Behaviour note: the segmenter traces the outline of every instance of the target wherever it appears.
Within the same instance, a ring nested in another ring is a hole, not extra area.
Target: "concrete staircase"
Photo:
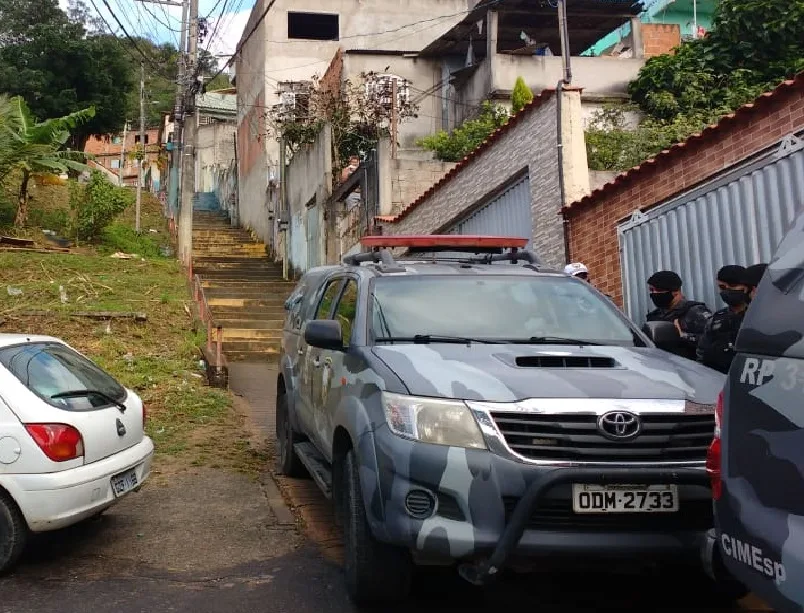
[[[198,275],[212,316],[213,326],[222,326],[223,352],[229,362],[246,361],[273,361],[278,354],[284,317],[284,302],[294,287],[294,283],[282,280],[282,267],[268,259],[264,243],[255,242],[247,231],[232,227],[226,217],[215,211],[193,211],[193,273]]]

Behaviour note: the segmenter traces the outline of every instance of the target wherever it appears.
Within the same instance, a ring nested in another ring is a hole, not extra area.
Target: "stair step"
[[[211,307],[211,313],[214,321],[224,321],[226,320],[234,322],[251,321],[257,322],[266,321],[280,321],[280,325],[284,321],[285,311],[282,305],[278,305],[274,307],[246,307],[240,308],[221,306],[217,306]]]
[[[204,293],[207,299],[225,298],[254,299],[273,299],[277,300],[283,304],[290,293],[288,289],[283,288],[268,288],[251,290],[242,288],[228,289],[213,288],[205,289]]]
[[[285,280],[281,276],[271,272],[251,271],[247,271],[239,272],[236,270],[212,273],[208,271],[201,272],[196,269],[196,273],[202,280],[202,282],[208,282],[212,284],[219,283],[231,284],[232,283],[264,282],[283,283],[289,283],[291,287],[294,284]]]
[[[222,344],[222,349],[225,354],[234,353],[251,353],[274,354],[278,354],[280,349],[280,339],[270,340],[266,340],[224,340]]]
[[[283,309],[286,298],[282,297],[247,298],[241,297],[211,297],[207,296],[207,304],[215,313],[215,307],[232,308],[242,308],[246,309],[259,308],[272,308]]]
[[[221,331],[224,344],[228,341],[274,341],[278,343],[282,338],[282,329],[231,328],[222,327]],[[217,331],[213,327],[212,336],[213,341],[217,340]]]
[[[264,363],[276,363],[278,360],[278,353],[249,352],[249,351],[230,351],[225,353],[226,358],[229,363],[243,362]]]
[[[222,326],[224,330],[260,330],[281,331],[284,323],[284,319],[278,318],[265,318],[261,319],[247,318],[218,317],[213,310],[213,321],[215,326]],[[241,315],[246,315],[249,313],[245,312]]]
[[[254,278],[252,275],[244,279],[211,279],[201,276],[201,281],[202,287],[211,289],[234,290],[241,288],[248,291],[267,290],[286,290],[290,293],[296,284],[279,279],[275,280]]]

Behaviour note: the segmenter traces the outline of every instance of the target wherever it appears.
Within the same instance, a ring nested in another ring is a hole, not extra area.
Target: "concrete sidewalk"
[[[229,363],[229,384],[231,391],[245,399],[242,409],[246,414],[250,427],[268,447],[271,453],[271,463],[270,469],[274,469],[273,457],[276,441],[276,421],[275,400],[276,396],[277,366],[271,363],[241,363]],[[342,536],[340,530],[334,524],[331,506],[311,479],[289,479],[276,475],[274,470],[274,478],[280,487],[285,499],[304,522],[307,534],[319,547],[326,558],[339,564],[342,560]]]

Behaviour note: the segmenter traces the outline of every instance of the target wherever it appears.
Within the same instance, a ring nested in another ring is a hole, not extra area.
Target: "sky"
[[[181,7],[134,0],[105,0],[130,36],[142,36],[159,43],[169,42],[178,48],[181,20]],[[223,54],[230,56],[235,49],[249,17],[254,0],[199,0],[199,17],[207,17],[209,24],[209,34],[201,46],[213,54]],[[116,34],[123,35],[118,24],[102,0],[93,0],[101,15]],[[59,0],[61,7],[66,10],[70,0]],[[94,11],[92,2],[86,0],[87,5]],[[220,66],[230,58],[222,57]]]

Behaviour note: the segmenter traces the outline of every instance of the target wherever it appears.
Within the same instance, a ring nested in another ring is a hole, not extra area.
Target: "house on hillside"
[[[130,123],[125,132],[114,134],[92,135],[85,144],[84,152],[94,156],[94,164],[111,176],[115,176],[120,184],[128,186],[136,186],[138,174],[138,163],[133,153],[141,147],[139,131],[132,130]],[[146,157],[143,163],[142,186],[155,193],[163,189],[162,181],[163,159],[161,141],[161,127],[150,127],[145,130],[144,143]]]
[[[596,56],[612,55],[616,56],[637,57],[639,52],[639,42],[646,58],[665,53],[682,42],[702,37],[711,30],[715,11],[719,0],[646,0],[637,22],[628,21],[602,38],[589,48],[583,55]]]

